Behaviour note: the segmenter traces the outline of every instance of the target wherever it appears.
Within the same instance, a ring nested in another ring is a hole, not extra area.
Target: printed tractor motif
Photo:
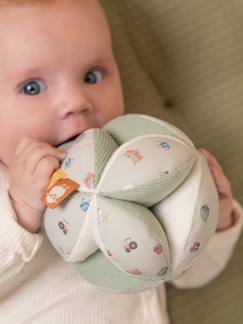
[[[69,224],[64,218],[63,221],[59,221],[58,224],[59,229],[63,232],[64,235],[67,235],[68,234],[68,230]]]
[[[127,253],[130,253],[131,251],[136,249],[138,245],[135,241],[131,241],[133,240],[129,237],[130,238],[125,239],[125,243],[124,248]]]

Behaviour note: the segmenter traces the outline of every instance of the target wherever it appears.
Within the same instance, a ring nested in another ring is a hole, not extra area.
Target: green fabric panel
[[[104,129],[109,132],[118,144],[120,145],[136,137],[143,135],[150,134],[154,134],[171,135],[179,139],[182,139],[176,133],[175,131],[172,131],[168,128],[144,118],[140,118],[139,121],[137,116],[127,115],[125,119],[119,119],[114,120],[106,125]]]
[[[96,181],[96,185],[98,183],[105,167],[105,166],[111,157],[118,147],[118,146],[111,136],[106,132],[101,129],[96,129],[94,132],[94,142],[95,162]]]
[[[124,292],[124,291],[128,292],[131,288],[131,291],[144,289],[152,286],[150,285],[158,281],[151,279],[142,279],[133,275],[127,273],[120,270],[111,263],[104,255],[99,249],[87,259],[83,262],[78,262],[73,264],[76,270],[88,281],[98,286],[105,287],[112,291]],[[109,277],[107,277],[107,273],[109,273]]]
[[[186,132],[197,146],[207,148],[219,159],[232,183],[235,197],[243,203],[243,47],[242,37],[243,17],[243,0],[196,0],[175,0],[171,1],[161,0],[102,0],[113,30],[114,47],[121,71],[124,88],[127,112],[140,112],[162,118],[176,125]],[[239,324],[243,322],[243,260],[242,256],[243,235],[232,259],[225,272],[211,284],[201,289],[181,291],[169,286],[168,305],[173,324]]]

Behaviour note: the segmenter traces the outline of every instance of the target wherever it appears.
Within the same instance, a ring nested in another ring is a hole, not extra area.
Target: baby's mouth
[[[88,125],[87,127],[85,127],[81,130],[83,131],[80,131],[74,134],[70,137],[66,138],[66,139],[59,143],[58,143],[57,147],[61,147],[65,146],[65,147],[69,145],[70,143],[74,143],[73,142],[76,138],[87,130],[89,129]]]
[[[57,146],[62,148],[66,147],[65,148],[71,144],[71,143],[83,132],[79,133],[71,137],[70,137],[64,141],[58,144]]]
[[[66,141],[65,140],[63,144],[73,141],[82,133],[79,133],[75,135],[70,138],[69,137]]]

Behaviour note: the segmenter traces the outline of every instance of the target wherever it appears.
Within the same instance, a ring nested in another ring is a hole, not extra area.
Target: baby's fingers
[[[42,189],[46,189],[49,183],[51,175],[59,168],[60,164],[60,163],[59,159],[53,156],[49,156],[40,160],[36,167],[34,175],[34,177],[40,181]]]
[[[224,198],[229,197],[227,198],[232,198],[233,195],[232,192],[231,184],[229,180],[225,175],[225,174],[220,172],[217,168],[213,167],[211,167],[210,170],[215,182],[219,195]]]
[[[215,156],[208,151],[204,149],[200,149],[199,151],[201,151],[206,158],[208,162],[210,168],[213,167],[214,167],[219,170],[220,173],[223,173],[223,169],[220,164],[215,157]]]
[[[200,150],[206,158],[212,175],[214,179],[218,192],[221,197],[227,197],[232,198],[233,195],[232,192],[231,184],[229,180],[224,173],[223,169],[220,164],[217,160],[211,153],[204,149],[200,149]]]
[[[22,140],[17,148],[16,153],[16,159],[18,163],[22,165],[22,166],[28,173],[33,175],[35,173],[37,165],[41,160],[51,156],[54,157],[60,161],[64,160],[65,154],[65,153],[50,145],[46,143],[34,140],[27,138],[26,138]]]

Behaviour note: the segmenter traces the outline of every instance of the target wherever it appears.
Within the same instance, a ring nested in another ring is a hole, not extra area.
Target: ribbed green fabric
[[[165,127],[160,124],[156,124],[155,122],[148,119],[143,118],[138,119],[136,115],[130,115],[126,118],[113,120],[104,127],[105,130],[112,134],[112,136],[119,145],[120,145],[134,138],[142,135],[153,134],[171,135],[179,139],[180,138],[175,131],[172,132],[170,128]]]
[[[243,14],[243,1],[237,0],[228,1],[224,0],[175,0],[171,1],[163,0],[101,0],[111,23],[115,50],[121,71],[127,112],[137,112],[154,115],[175,124],[185,131],[198,146],[207,148],[218,158],[232,182],[235,197],[243,203],[243,44],[242,40]],[[179,291],[169,286],[169,311],[173,324],[241,324],[243,320],[243,260],[242,256],[243,242],[242,236],[232,260],[224,273],[211,284],[199,290]]]
[[[155,281],[151,279],[152,280],[137,277],[133,276],[128,273],[124,272],[120,270],[109,261],[99,249],[98,251],[94,253],[88,258],[83,262],[78,262],[73,264],[77,271],[85,278],[90,282],[94,284],[99,287],[100,284],[107,289],[115,292],[114,285],[117,290],[123,291],[122,290],[127,288],[127,292],[130,288],[134,292],[137,288],[138,292],[142,287],[145,289],[151,286]],[[100,269],[98,277],[96,271],[93,271],[98,268]],[[109,278],[107,277],[107,273],[109,273]],[[112,281],[109,279],[112,278]]]
[[[115,142],[109,134],[101,129],[96,129],[94,135],[94,143],[95,163],[96,184],[98,183],[103,172],[105,166],[112,155],[116,150],[118,147],[117,143]]]

